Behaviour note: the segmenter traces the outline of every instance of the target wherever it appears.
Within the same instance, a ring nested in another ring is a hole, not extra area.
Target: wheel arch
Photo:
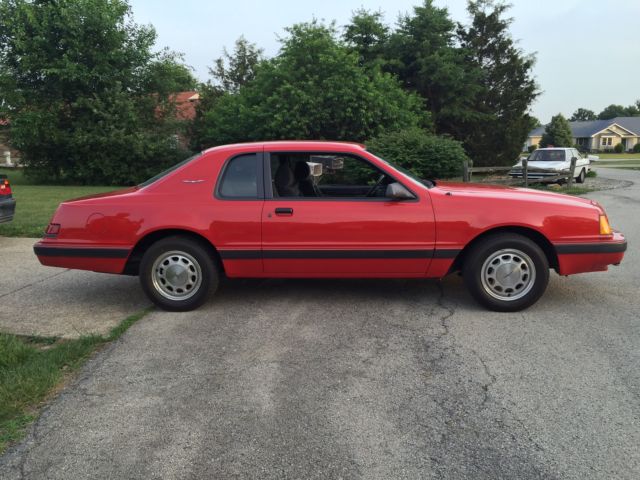
[[[502,226],[489,229],[479,234],[470,241],[456,257],[450,268],[449,273],[462,270],[466,256],[473,246],[485,238],[492,235],[502,233],[512,233],[519,234],[531,240],[541,248],[546,257],[550,267],[558,272],[559,264],[557,253],[553,245],[547,237],[534,228],[519,226]]]
[[[150,232],[140,238],[132,250],[126,263],[123,273],[129,275],[138,275],[140,263],[142,257],[147,249],[156,242],[165,238],[172,236],[180,236],[192,239],[200,243],[210,251],[221,272],[224,272],[224,267],[220,255],[216,248],[207,238],[200,234],[190,230],[177,228],[161,229]]]

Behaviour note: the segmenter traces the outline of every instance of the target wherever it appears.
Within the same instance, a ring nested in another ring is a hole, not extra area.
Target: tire
[[[142,288],[145,293],[152,302],[163,310],[172,311],[189,311],[195,309],[204,303],[210,295],[217,290],[220,278],[220,273],[209,248],[202,243],[192,239],[180,236],[171,236],[158,241],[150,246],[144,254],[141,261],[139,275]]]
[[[578,177],[576,177],[576,183],[582,184],[583,183],[584,183],[586,176],[586,172],[584,168],[583,168],[580,173]]]
[[[471,294],[480,304],[493,311],[506,312],[520,311],[532,305],[543,295],[549,281],[549,264],[544,252],[537,244],[525,236],[509,233],[490,235],[473,245],[465,257],[463,268],[463,276],[465,284]],[[504,274],[513,266],[511,273]],[[513,274],[519,275],[513,278]]]

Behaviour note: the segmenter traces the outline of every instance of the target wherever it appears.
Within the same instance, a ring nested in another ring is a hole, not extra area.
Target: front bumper
[[[8,222],[12,220],[15,214],[16,200],[13,198],[6,199],[0,200],[0,223]]]
[[[558,273],[562,275],[568,275],[585,272],[604,271],[608,270],[609,265],[617,265],[622,262],[627,246],[627,242],[623,234],[619,232],[614,232],[613,237],[604,241],[583,243],[558,243],[554,244],[558,259]]]
[[[564,175],[568,175],[569,172],[563,171],[533,171],[529,170],[527,175],[529,179],[540,179],[556,177]],[[508,175],[513,178],[523,178],[523,172],[520,170],[513,170],[508,173]]]

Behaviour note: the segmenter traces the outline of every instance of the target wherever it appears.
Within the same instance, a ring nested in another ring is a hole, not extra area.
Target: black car
[[[6,175],[0,174],[0,223],[11,221],[14,216],[16,202],[12,195],[11,187],[8,179]]]

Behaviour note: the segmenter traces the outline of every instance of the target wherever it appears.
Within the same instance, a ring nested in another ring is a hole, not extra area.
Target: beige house
[[[616,145],[622,144],[624,151],[631,151],[636,144],[640,143],[640,117],[618,117],[608,120],[582,121],[570,122],[574,144],[588,151],[602,151],[613,150]],[[542,126],[535,129],[530,133],[525,145],[525,150],[532,145],[538,146],[546,127]]]

